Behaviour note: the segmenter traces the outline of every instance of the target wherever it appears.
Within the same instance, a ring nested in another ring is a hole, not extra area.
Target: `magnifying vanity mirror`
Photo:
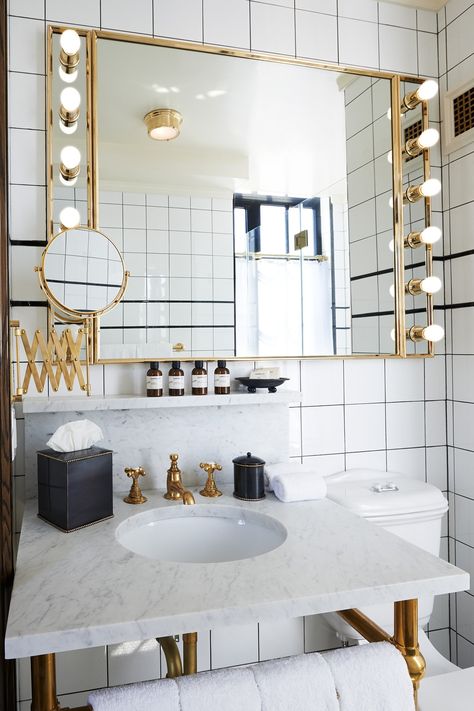
[[[431,221],[429,198],[417,203],[397,198],[411,183],[429,175],[426,150],[411,157],[401,153],[401,142],[417,136],[428,121],[426,103],[416,109],[405,123],[391,120],[394,99],[416,90],[421,82],[383,73],[324,66],[310,60],[296,60],[104,32],[79,31],[88,60],[81,100],[73,134],[65,132],[59,109],[64,115],[64,83],[54,68],[64,28],[51,28],[50,108],[51,202],[51,235],[61,230],[65,208],[76,209],[73,223],[99,228],[108,244],[111,283],[101,271],[95,244],[88,254],[69,253],[71,266],[78,258],[82,275],[90,259],[92,281],[65,285],[70,275],[59,266],[71,243],[78,252],[92,233],[84,228],[59,234],[48,248],[43,276],[57,305],[71,295],[72,313],[94,313],[95,362],[181,358],[185,359],[386,356],[429,352],[427,341],[405,343],[404,234],[416,234]],[[431,294],[420,296],[419,280],[431,275],[431,245],[407,257],[413,291],[407,291],[407,325],[430,322]],[[71,146],[81,146],[81,158],[67,155]],[[125,268],[130,272],[125,296]],[[71,173],[82,162],[78,177]]]
[[[125,270],[121,253],[111,239],[97,230],[76,227],[72,229],[61,231],[51,239],[43,253],[41,265],[38,269],[40,284],[50,303],[63,315],[83,318],[102,315],[114,307],[121,299],[126,289],[128,274]]]

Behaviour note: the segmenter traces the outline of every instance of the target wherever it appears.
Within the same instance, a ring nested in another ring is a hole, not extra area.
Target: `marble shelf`
[[[114,499],[114,518],[68,534],[62,533],[36,517],[36,501],[29,502],[25,510],[5,642],[6,658],[17,658],[123,642],[149,639],[159,636],[288,618],[464,590],[469,587],[469,575],[458,568],[420,549],[328,500],[282,504],[271,493],[262,501],[250,503],[236,501],[227,486],[222,497],[205,501],[206,506],[233,505],[273,516],[286,527],[288,534],[284,543],[273,551],[257,557],[229,562],[202,564],[167,562],[147,559],[124,548],[116,539],[116,527],[126,518],[149,509],[183,505],[163,500],[163,491],[147,491],[148,502],[138,507],[127,506],[118,493]],[[199,504],[203,500],[194,488],[197,503],[191,515],[199,515]]]
[[[262,392],[258,393],[237,392],[226,395],[219,395],[209,394],[205,396],[194,396],[188,395],[177,397],[164,396],[159,398],[150,398],[142,396],[85,396],[27,397],[21,402],[23,414],[31,414],[61,412],[79,412],[156,409],[202,407],[242,406],[251,405],[287,404],[301,402],[301,392],[286,390],[280,390],[275,393]]]

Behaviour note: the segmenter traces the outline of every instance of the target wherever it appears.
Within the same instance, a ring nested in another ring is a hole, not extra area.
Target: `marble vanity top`
[[[328,500],[282,504],[271,494],[263,501],[251,503],[237,501],[227,488],[225,495],[216,499],[204,499],[195,491],[196,504],[238,506],[273,516],[288,530],[287,538],[281,546],[256,558],[216,563],[175,563],[149,559],[125,549],[115,538],[116,527],[127,518],[150,509],[183,505],[163,500],[161,491],[146,492],[149,502],[138,507],[125,504],[117,494],[114,501],[115,518],[68,534],[62,533],[36,517],[36,501],[30,501],[25,510],[5,644],[6,658],[16,658],[193,631],[204,631],[214,627],[288,618],[416,597],[425,594],[441,594],[469,588],[469,577],[467,573],[421,550]]]

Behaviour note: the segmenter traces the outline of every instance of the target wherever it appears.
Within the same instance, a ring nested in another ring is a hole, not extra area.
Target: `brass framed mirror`
[[[431,198],[406,189],[430,178],[429,147],[413,157],[406,152],[406,141],[416,141],[420,127],[413,119],[419,111],[424,129],[430,128],[426,98],[407,108],[403,97],[414,95],[424,80],[381,72],[323,64],[313,61],[101,31],[79,31],[88,57],[84,98],[73,141],[85,147],[86,163],[75,186],[58,184],[65,139],[56,115],[61,106],[61,81],[54,69],[65,27],[50,27],[49,132],[51,167],[49,190],[51,236],[59,229],[59,214],[66,206],[77,209],[82,224],[103,229],[121,252],[130,277],[126,296],[115,309],[94,319],[94,362],[169,360],[178,349],[182,360],[313,358],[324,357],[403,357],[408,354],[429,355],[434,350],[423,329],[407,334],[405,326],[433,324],[433,297],[419,285],[432,275],[431,245],[415,236],[431,225]],[[407,111],[412,132],[408,139],[403,125]],[[425,249],[411,252],[417,240]]]

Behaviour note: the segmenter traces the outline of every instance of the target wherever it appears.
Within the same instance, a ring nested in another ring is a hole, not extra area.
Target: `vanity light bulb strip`
[[[76,208],[68,206],[62,209],[59,215],[60,226],[64,229],[72,229],[80,225],[80,213]]]
[[[428,101],[436,96],[438,92],[438,85],[436,81],[430,79],[422,83],[416,90],[409,93],[403,98],[400,109],[402,113],[404,113],[415,108],[423,101]]]
[[[429,342],[437,342],[443,339],[444,335],[444,331],[443,327],[437,324],[433,324],[428,326],[414,326],[406,330],[406,334],[407,338],[414,342],[428,341]]]
[[[423,294],[432,295],[440,291],[442,287],[442,281],[436,276],[430,276],[423,279],[413,278],[405,286],[405,292],[414,295],[418,295]]]
[[[65,83],[70,83],[76,80],[78,72],[77,69],[80,59],[80,48],[81,42],[79,34],[75,30],[67,29],[61,34],[60,43],[60,52],[59,59],[60,63],[59,72],[60,77]]]
[[[421,199],[436,196],[441,190],[441,185],[440,181],[434,178],[431,178],[419,185],[410,185],[404,193],[404,202],[416,202]]]
[[[62,132],[67,134],[71,134],[75,132],[77,128],[77,123],[80,112],[81,97],[79,91],[73,87],[67,87],[61,91],[60,97],[59,120],[59,126]]]
[[[424,151],[432,147],[438,143],[439,139],[439,132],[433,128],[429,128],[424,131],[416,138],[408,140],[405,144],[403,151],[405,154],[411,157],[415,157],[419,155]]]
[[[80,170],[81,153],[75,146],[66,146],[61,150],[60,159],[60,165],[59,169],[60,173],[60,179],[62,183],[68,186],[72,186],[76,183]]]

